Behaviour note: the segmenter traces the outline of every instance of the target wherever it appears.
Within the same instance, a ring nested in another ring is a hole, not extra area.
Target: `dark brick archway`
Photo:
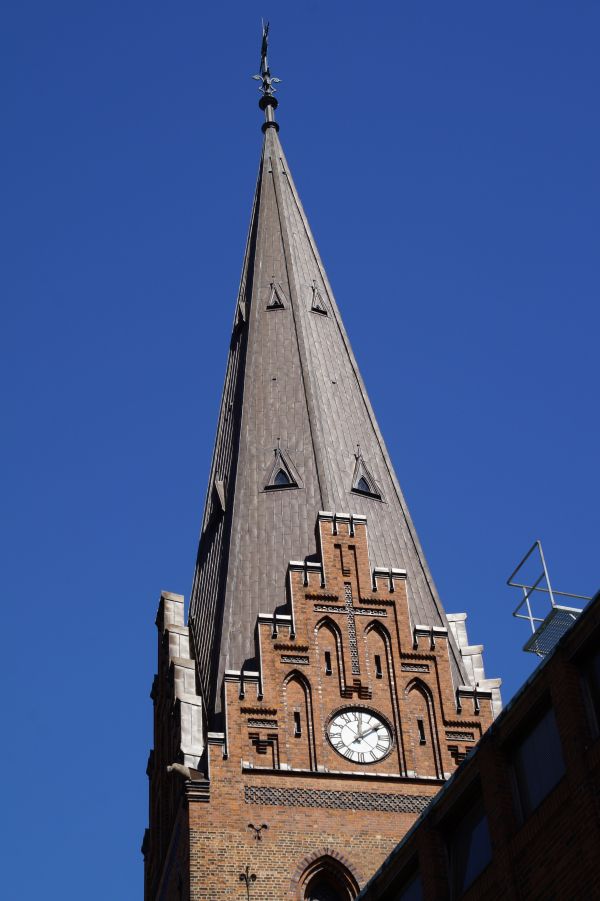
[[[298,865],[292,877],[290,885],[291,894],[295,901],[304,901],[306,891],[310,884],[321,876],[328,876],[335,885],[339,892],[343,893],[344,900],[352,901],[357,895],[364,880],[356,868],[344,854],[330,847],[326,847],[316,850],[304,858]]]

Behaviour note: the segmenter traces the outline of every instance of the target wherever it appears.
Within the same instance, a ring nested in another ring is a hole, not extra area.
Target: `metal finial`
[[[240,881],[245,883],[246,885],[247,898],[250,899],[250,888],[251,884],[255,882],[257,878],[256,874],[250,872],[250,865],[247,864],[244,872],[239,875]]]
[[[269,71],[267,59],[268,47],[268,36],[270,24],[269,22],[265,23],[261,18],[262,30],[261,57],[260,64],[260,72],[262,76]]]
[[[272,96],[276,91],[273,85],[280,83],[281,79],[271,76],[267,58],[268,50],[268,38],[270,23],[262,23],[262,37],[260,67],[260,74],[252,76],[255,80],[261,81],[261,85],[258,90],[265,96]]]
[[[281,79],[271,75],[267,57],[268,53],[268,45],[269,23],[262,22],[262,36],[260,66],[260,73],[252,76],[254,80],[261,82],[259,89],[262,96],[259,102],[259,107],[265,111],[265,122],[263,126],[263,130],[268,127],[275,127],[278,131],[278,126],[274,120],[274,111],[278,104],[278,100],[273,96],[276,92],[274,85],[281,83]]]

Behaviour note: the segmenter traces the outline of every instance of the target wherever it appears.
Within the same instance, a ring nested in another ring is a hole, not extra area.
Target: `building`
[[[480,743],[373,877],[359,897],[365,901],[441,901],[462,898],[466,901],[526,899],[563,900],[600,898],[600,871],[597,864],[600,850],[600,592],[488,730]]]
[[[150,823],[143,842],[146,899],[352,899],[489,726],[500,707],[499,680],[485,679],[480,646],[469,646],[463,614],[445,615],[388,455],[279,140],[274,83],[267,61],[267,34],[265,30],[260,72],[263,146],[230,348],[190,605],[189,626],[184,625],[184,597],[163,592],[158,609],[158,672],[153,684],[154,748],[149,757]]]

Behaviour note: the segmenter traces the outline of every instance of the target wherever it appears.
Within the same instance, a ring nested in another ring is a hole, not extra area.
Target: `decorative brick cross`
[[[388,612],[380,608],[358,607],[353,606],[352,588],[350,583],[344,582],[344,604],[320,603],[315,604],[314,608],[316,612],[343,614],[347,615],[348,634],[352,675],[360,675],[360,667],[356,632],[355,615],[362,615],[376,617],[386,617]]]
[[[344,585],[344,605],[336,604],[315,604],[315,611],[333,613],[339,614],[344,613],[347,617],[348,633],[352,675],[360,675],[360,669],[355,620],[355,614],[366,612],[363,608],[354,608],[353,603],[351,584],[346,582]]]

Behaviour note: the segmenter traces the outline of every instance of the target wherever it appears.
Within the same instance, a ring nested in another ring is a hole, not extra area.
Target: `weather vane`
[[[255,80],[262,82],[258,90],[265,96],[273,96],[276,91],[274,85],[280,83],[281,79],[271,76],[267,58],[268,48],[269,23],[262,22],[262,37],[260,67],[260,74],[252,76]]]

